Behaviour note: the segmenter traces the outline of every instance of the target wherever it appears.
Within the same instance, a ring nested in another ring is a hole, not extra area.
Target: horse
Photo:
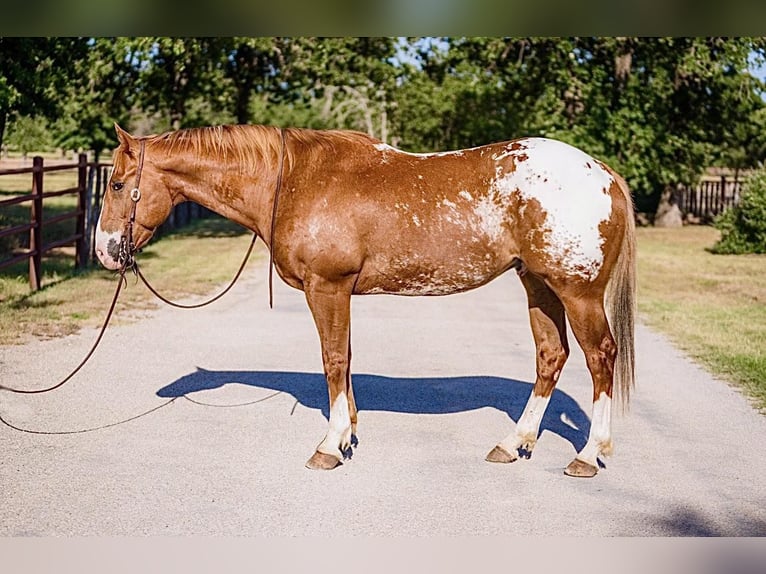
[[[114,124],[119,142],[96,230],[96,253],[104,268],[119,269],[143,246],[179,203],[191,200],[254,232],[269,248],[270,266],[287,285],[303,291],[319,335],[330,408],[327,432],[306,464],[307,468],[329,470],[341,465],[356,438],[358,416],[351,376],[350,304],[352,295],[391,294],[406,296],[438,296],[475,289],[514,269],[526,291],[529,319],[536,349],[536,381],[515,429],[489,451],[486,461],[506,464],[531,455],[538,437],[541,420],[569,354],[566,321],[583,351],[593,384],[592,418],[587,442],[563,472],[572,477],[595,477],[602,459],[612,453],[611,417],[613,400],[627,405],[634,382],[634,335],[636,258],[634,208],[627,182],[605,163],[568,144],[549,138],[525,137],[468,149],[435,153],[408,153],[360,132],[243,125],[191,128],[137,138]]]

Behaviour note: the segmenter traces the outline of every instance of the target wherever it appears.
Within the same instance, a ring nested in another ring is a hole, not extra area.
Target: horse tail
[[[625,180],[615,173],[614,176],[625,198],[625,227],[620,252],[615,266],[612,271],[606,292],[607,312],[617,350],[614,372],[614,380],[616,396],[621,403],[624,410],[628,407],[631,389],[635,386],[635,324],[636,302],[636,251],[634,207],[630,191]]]

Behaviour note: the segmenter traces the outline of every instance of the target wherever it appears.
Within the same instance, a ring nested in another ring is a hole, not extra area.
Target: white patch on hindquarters
[[[468,201],[473,201],[473,196],[467,191],[464,190],[460,191],[458,195],[464,199]]]
[[[610,455],[612,451],[611,426],[611,399],[606,393],[602,392],[593,404],[591,426],[588,440],[585,446],[576,458],[597,468],[597,459],[599,455]]]
[[[504,152],[492,156],[497,162],[508,157],[514,157],[514,171],[506,172],[501,165],[497,165],[497,176],[492,186],[499,197],[507,197],[517,192],[521,200],[536,200],[547,216],[543,225],[546,253],[568,273],[593,281],[603,266],[603,253],[601,248],[604,240],[598,227],[611,216],[612,202],[608,191],[614,179],[601,163],[578,149],[559,141],[542,138],[528,138],[509,144]]]
[[[324,439],[317,448],[318,452],[331,455],[343,459],[342,451],[346,450],[350,445],[351,437],[351,423],[347,397],[345,392],[341,392],[331,406],[330,412],[328,432]]]

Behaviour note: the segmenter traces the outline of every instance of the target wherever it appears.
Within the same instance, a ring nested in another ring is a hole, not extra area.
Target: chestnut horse
[[[525,138],[452,152],[420,154],[404,152],[361,133],[250,126],[222,126],[188,129],[138,139],[115,125],[119,142],[97,229],[96,251],[103,266],[116,270],[150,238],[175,205],[190,199],[253,231],[268,245],[276,273],[289,285],[304,292],[319,334],[330,407],[328,432],[306,464],[311,469],[331,469],[341,463],[356,431],[357,412],[350,374],[350,296],[380,293],[404,295],[445,295],[480,287],[512,268],[516,270],[527,293],[529,317],[536,347],[536,382],[516,428],[490,451],[486,461],[508,463],[529,454],[537,441],[541,420],[569,353],[566,319],[584,353],[593,384],[592,422],[587,443],[564,471],[571,476],[594,476],[598,470],[598,457],[612,452],[611,411],[613,392],[626,404],[634,378],[635,245],[633,204],[625,181],[602,162],[565,143],[545,138]]]

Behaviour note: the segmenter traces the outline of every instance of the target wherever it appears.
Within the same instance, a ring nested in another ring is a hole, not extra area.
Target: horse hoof
[[[313,470],[331,470],[342,464],[340,460],[337,457],[316,451],[312,457],[306,463],[306,468]]]
[[[515,461],[518,457],[510,453],[502,447],[498,445],[494,447],[492,451],[486,456],[485,460],[489,462],[496,463],[510,463]]]
[[[589,478],[594,477],[598,471],[598,467],[589,464],[578,459],[574,459],[567,467],[564,472],[567,476]]]

